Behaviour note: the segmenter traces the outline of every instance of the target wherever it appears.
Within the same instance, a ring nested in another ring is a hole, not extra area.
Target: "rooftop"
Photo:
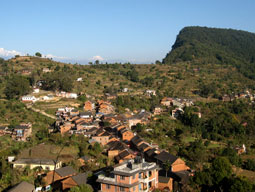
[[[156,159],[164,163],[164,162],[169,161],[171,164],[175,162],[175,161],[179,158],[165,151],[162,151],[161,153],[155,156],[155,160]]]
[[[56,161],[51,159],[38,159],[26,158],[22,158],[17,160],[13,163],[18,164],[35,164],[42,165],[40,164],[47,165],[55,165],[56,163]]]
[[[138,172],[141,172],[156,169],[157,167],[156,163],[152,162],[153,163],[145,162],[144,159],[137,158],[125,162],[121,164],[120,165],[115,167],[113,173],[120,175],[130,175],[134,174]]]
[[[56,173],[62,177],[63,177],[76,174],[77,173],[76,170],[75,170],[71,167],[69,166],[65,166],[67,167],[63,167],[55,170]]]
[[[9,190],[7,191],[10,192],[33,192],[35,189],[34,185],[31,184],[25,181],[22,181],[22,182],[15,186]]]
[[[72,179],[79,185],[86,184],[87,182],[87,174],[85,173],[80,173],[74,176],[72,176]]]

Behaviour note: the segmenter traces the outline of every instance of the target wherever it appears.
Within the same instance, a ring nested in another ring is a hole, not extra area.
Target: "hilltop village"
[[[84,102],[83,109],[79,110],[74,107],[69,106],[58,108],[55,113],[56,121],[47,131],[51,134],[59,133],[62,135],[82,135],[86,140],[90,146],[98,146],[108,158],[112,162],[111,166],[102,167],[98,170],[92,171],[78,172],[70,166],[66,166],[69,162],[56,159],[34,158],[24,158],[8,157],[8,161],[13,165],[13,169],[19,169],[21,170],[25,168],[32,169],[40,166],[40,170],[35,176],[41,178],[41,184],[37,185],[33,190],[40,191],[59,190],[64,191],[76,186],[83,184],[90,184],[94,190],[105,192],[109,191],[145,191],[164,190],[171,191],[183,188],[188,184],[189,177],[192,177],[193,172],[182,159],[161,148],[155,143],[149,143],[132,129],[137,126],[145,125],[156,118],[156,116],[162,113],[167,113],[169,108],[173,106],[172,115],[168,117],[174,119],[182,113],[185,106],[195,105],[191,100],[165,97],[161,101],[151,112],[141,109],[135,113],[127,110],[125,113],[115,113],[115,107],[111,104],[112,100],[116,99],[116,95],[105,94],[104,99],[92,100],[88,100]],[[32,133],[32,126],[29,122],[28,124],[20,124],[15,127],[1,126],[0,131],[0,135],[10,135],[15,141],[28,141]],[[80,167],[93,163],[96,167],[99,165],[96,158],[87,154],[85,154],[77,159]],[[43,101],[57,97],[65,97],[77,99],[77,94],[61,92],[54,95],[41,97]],[[27,95],[21,97],[21,101],[30,107],[39,100],[36,96]],[[30,183],[22,182],[15,188],[24,187],[28,188],[33,186]],[[145,90],[144,96],[149,97],[157,93],[153,90]],[[88,181],[88,177],[94,177],[93,181]],[[33,92],[38,93],[39,89],[35,88]],[[197,116],[202,117],[198,111]]]
[[[165,82],[181,85],[184,81],[182,75],[177,73],[178,69],[173,73],[173,68],[162,64],[142,65],[120,64],[94,64],[90,66],[72,65],[54,62],[50,60],[37,57],[18,56],[8,61],[3,61],[2,68],[12,72],[12,76],[2,70],[0,74],[0,82],[4,89],[0,89],[1,96],[0,103],[0,138],[0,191],[69,191],[73,192],[88,191],[97,191],[106,192],[117,191],[136,192],[181,191],[186,192],[190,191],[213,190],[237,183],[244,184],[238,186],[248,186],[246,192],[252,188],[255,168],[254,154],[255,146],[253,138],[255,134],[254,123],[254,90],[250,88],[237,88],[230,91],[223,86],[219,92],[212,84],[205,84],[198,89],[186,90],[182,88],[169,87]],[[137,70],[148,71],[155,69],[157,77],[139,75]],[[186,73],[195,78],[202,72],[202,67],[197,70],[187,69]],[[172,80],[159,76],[162,69],[166,71],[167,75],[171,75]],[[38,64],[37,68],[26,69],[23,65]]]

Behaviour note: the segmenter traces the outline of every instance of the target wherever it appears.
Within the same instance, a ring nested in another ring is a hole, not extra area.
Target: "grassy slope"
[[[41,77],[43,75],[42,70],[43,67],[49,67],[54,70],[58,66],[62,67],[67,66],[72,72],[72,77],[75,81],[79,77],[83,78],[82,82],[74,81],[73,92],[83,92],[94,95],[102,95],[103,91],[105,87],[111,87],[118,90],[122,87],[127,87],[131,89],[135,92],[143,91],[146,89],[156,89],[162,93],[172,96],[194,97],[199,98],[198,95],[194,95],[193,91],[199,89],[199,84],[202,83],[206,84],[211,83],[215,83],[219,85],[219,92],[223,94],[227,90],[230,88],[235,91],[241,91],[248,87],[252,87],[254,85],[254,81],[249,79],[237,71],[237,69],[228,65],[214,64],[207,64],[201,65],[188,62],[181,62],[176,65],[154,65],[150,64],[142,65],[108,65],[108,67],[103,66],[99,67],[84,65],[73,65],[56,62],[46,59],[31,57],[29,62],[26,60],[20,60],[17,64],[14,59],[8,61],[9,69],[11,65],[14,72],[16,72],[26,68],[32,69],[35,73],[39,73]],[[127,79],[127,77],[121,74],[131,71],[131,66],[138,72],[140,81],[146,77],[152,77],[153,79],[152,84],[147,87],[139,82],[133,82]],[[4,98],[3,91],[6,82],[3,76],[2,78],[2,84],[0,90],[0,94]],[[195,70],[199,68],[199,72]]]

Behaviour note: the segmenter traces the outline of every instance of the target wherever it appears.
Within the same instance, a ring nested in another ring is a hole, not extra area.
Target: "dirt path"
[[[54,116],[46,113],[46,112],[39,109],[34,108],[32,105],[26,105],[27,109],[30,109],[34,111],[42,114],[43,115],[56,120],[57,118]]]

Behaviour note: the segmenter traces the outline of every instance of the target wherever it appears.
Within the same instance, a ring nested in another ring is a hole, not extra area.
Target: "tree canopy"
[[[193,61],[200,64],[207,63],[226,64],[231,65],[235,67],[244,75],[252,79],[255,79],[255,67],[254,69],[255,61],[255,34],[244,31],[229,29],[210,28],[204,27],[184,27],[180,32],[170,52],[166,56],[163,60],[163,64],[170,64],[182,61]]]
[[[5,94],[8,99],[16,99],[23,95],[25,95],[29,93],[31,89],[30,87],[29,80],[25,77],[18,75],[14,75],[10,77],[7,83],[6,87],[4,91]]]
[[[38,52],[37,53],[36,51],[35,56],[40,57],[42,57],[42,54]]]

